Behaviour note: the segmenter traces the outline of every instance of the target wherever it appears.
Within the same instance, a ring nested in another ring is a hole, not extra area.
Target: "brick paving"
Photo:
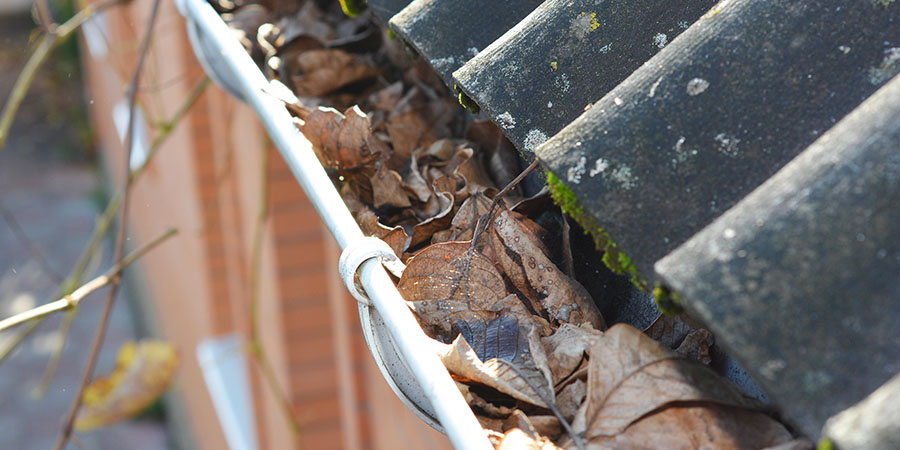
[[[92,196],[99,186],[97,171],[81,157],[72,157],[84,152],[72,146],[77,134],[67,116],[77,104],[82,87],[76,76],[57,76],[55,80],[42,78],[36,84],[14,126],[11,141],[0,153],[0,202],[13,213],[28,235],[38,246],[55,271],[64,274],[72,267],[91,233],[98,207]],[[7,360],[0,365],[0,449],[50,449],[57,436],[62,417],[72,400],[102,307],[103,295],[95,294],[84,301],[68,338],[58,372],[45,396],[37,400],[32,393],[42,376],[54,344],[59,338],[60,316],[50,318]],[[30,256],[4,221],[0,221],[0,317],[4,317],[52,299],[57,287]],[[168,436],[160,420],[144,419],[127,421],[95,432],[76,434],[85,449],[158,449],[170,447]],[[24,61],[28,33],[31,27],[27,16],[0,18],[0,102],[5,102],[13,82]],[[118,300],[100,357],[97,374],[108,372],[114,365],[116,350],[122,342],[135,338],[135,321],[130,311],[126,288]],[[109,265],[111,242],[106,242],[102,260],[96,263],[93,274],[97,274]],[[19,330],[0,333],[0,348],[4,348]],[[65,149],[69,157],[60,157]]]

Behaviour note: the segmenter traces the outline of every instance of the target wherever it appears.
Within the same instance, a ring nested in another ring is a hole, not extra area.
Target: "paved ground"
[[[83,111],[80,107],[81,86],[76,73],[66,71],[64,63],[49,71],[55,75],[42,77],[16,121],[12,138],[6,149],[0,150],[0,203],[14,215],[56,272],[64,274],[72,267],[92,231],[98,204],[91,198],[98,188],[98,179],[83,149]],[[59,338],[60,316],[47,321],[7,360],[0,364],[0,449],[50,449],[57,435],[62,416],[71,402],[102,307],[103,295],[96,295],[85,300],[67,341],[58,373],[44,398],[36,399],[32,394],[44,371],[54,344]],[[16,238],[5,221],[0,220],[0,318],[51,300],[57,287]],[[167,435],[160,422],[148,419],[128,421],[96,432],[77,434],[84,449],[159,449],[168,447]],[[0,103],[5,103],[15,77],[23,63],[30,25],[26,16],[17,18],[0,17]],[[114,366],[115,352],[123,341],[134,338],[134,328],[127,302],[119,298],[97,369],[99,373],[107,372]],[[97,261],[95,274],[107,267],[111,244],[107,242],[103,261]],[[0,349],[5,348],[19,330],[0,334]]]

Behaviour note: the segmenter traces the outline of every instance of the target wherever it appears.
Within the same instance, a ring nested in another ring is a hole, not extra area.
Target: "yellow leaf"
[[[143,340],[138,342],[127,342],[119,349],[116,369],[106,377],[95,378],[86,388],[82,400],[82,406],[75,421],[74,428],[79,431],[89,431],[134,416],[149,406],[161,396],[168,387],[175,373],[178,363],[177,355],[173,346],[167,342],[155,340]]]

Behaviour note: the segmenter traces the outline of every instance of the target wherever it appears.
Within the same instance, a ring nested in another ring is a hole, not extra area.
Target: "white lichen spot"
[[[610,177],[613,181],[616,181],[623,190],[630,190],[637,186],[638,177],[632,174],[631,169],[627,166],[622,165],[622,166],[617,167],[611,172]]]
[[[456,63],[456,58],[452,56],[447,57],[431,59],[430,64],[436,68],[441,70],[453,65]]]
[[[700,94],[704,92],[709,86],[709,82],[704,79],[700,78],[692,78],[687,84],[686,89],[687,93],[691,96],[695,96]]]
[[[595,163],[594,167],[590,171],[588,176],[593,177],[605,171],[609,166],[608,161],[602,158],[598,158]]]
[[[534,129],[529,131],[525,138],[524,145],[526,150],[533,153],[537,147],[548,140],[548,137],[545,133],[538,129]]]
[[[580,183],[582,177],[585,172],[586,157],[582,156],[579,159],[576,165],[569,168],[567,172],[567,177],[569,182],[575,184]]]
[[[564,72],[555,78],[554,82],[557,88],[564,92],[568,92],[571,86],[568,76]]]
[[[477,47],[471,47],[467,49],[468,52],[470,57],[474,57],[477,56],[480,51],[479,50]]]
[[[879,85],[892,78],[900,72],[900,47],[895,47],[885,50],[885,55],[879,67],[871,67],[868,72],[869,82],[874,85]]]
[[[553,104],[552,101],[548,101],[547,106],[548,108],[552,108]]]
[[[886,8],[890,6],[895,1],[893,0],[873,0],[872,3],[874,7],[882,7]]]
[[[515,128],[516,122],[508,111],[501,114],[496,117],[496,122],[501,128],[506,129],[511,129]]]
[[[661,49],[662,48],[668,43],[668,38],[666,34],[662,33],[657,33],[653,38],[653,42],[657,47]]]
[[[584,38],[591,32],[597,29],[600,25],[596,17],[596,13],[591,13],[581,12],[572,23],[570,27],[570,32],[579,40]]]
[[[732,239],[736,236],[736,232],[734,229],[730,228],[726,228],[723,232],[723,237],[726,239]]]
[[[652,84],[650,90],[648,94],[649,97],[652,98],[655,96],[656,90],[660,84],[662,80],[663,77],[661,76]]]
[[[599,53],[603,54],[607,54],[611,50],[612,42],[609,43],[603,46],[598,49]]]
[[[691,24],[687,21],[683,20],[678,22],[678,26],[682,28],[683,29],[687,29],[690,25]]]
[[[847,54],[851,51],[851,48],[849,46],[841,45],[842,46],[838,46],[838,50],[842,53],[846,55]]]
[[[725,133],[720,133],[713,138],[719,145],[718,150],[725,155],[731,157],[735,157],[739,155],[738,145],[741,140],[733,136],[730,136]]]
[[[616,106],[620,106],[623,105],[624,101],[619,97],[615,97],[613,101]]]

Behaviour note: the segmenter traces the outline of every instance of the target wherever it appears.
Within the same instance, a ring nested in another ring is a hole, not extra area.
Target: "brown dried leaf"
[[[556,405],[559,410],[566,419],[571,422],[574,418],[585,399],[587,394],[587,385],[585,381],[581,380],[575,380],[560,391],[557,397]]]
[[[374,203],[374,208],[380,208],[384,206],[391,206],[401,208],[412,206],[408,196],[402,187],[402,180],[400,174],[381,165],[370,178],[372,186]]]
[[[417,148],[430,146],[436,139],[430,132],[427,121],[414,111],[388,118],[385,126],[390,137],[393,147],[395,153],[394,157],[403,161],[408,160]]]
[[[448,242],[429,246],[410,259],[406,269],[398,284],[398,288],[406,301],[439,300],[454,300],[462,302],[473,309],[486,309],[507,295],[506,287],[501,275],[490,260],[474,252],[469,252],[470,244],[465,242]]]
[[[516,213],[502,209],[496,214],[491,227],[491,242],[499,263],[516,288],[528,297],[537,311],[543,310],[547,312],[550,318],[562,323],[570,323],[574,324],[589,323],[596,329],[605,329],[605,324],[596,306],[585,289],[576,281],[563,274],[547,256],[542,248],[541,240],[525,224],[524,218]]]
[[[683,314],[676,316],[661,315],[643,332],[648,336],[657,341],[664,347],[674,350],[676,354],[691,360],[707,364],[711,362],[709,351],[714,342],[714,338],[709,331],[698,327],[697,323],[688,316]]]
[[[492,121],[480,121],[471,123],[466,132],[465,138],[477,145],[482,151],[487,161],[487,172],[494,181],[496,186],[507,186],[521,171],[519,155],[513,144],[505,137],[500,129]],[[511,193],[514,197],[520,195],[517,188]]]
[[[418,224],[413,227],[412,240],[409,247],[414,248],[422,243],[428,242],[436,231],[445,230],[450,224],[452,220],[452,212],[454,205],[453,197],[451,193],[445,192],[438,192],[433,198],[439,202],[440,209],[438,213]]]
[[[619,434],[643,416],[677,402],[707,402],[749,408],[759,407],[756,402],[743,396],[738,389],[705,366],[680,358],[630,325],[617,324],[605,332],[590,350],[589,390],[586,417],[588,439]]]
[[[562,324],[553,335],[541,339],[546,351],[549,365],[555,386],[572,375],[581,365],[586,355],[602,335],[599,331],[591,330],[569,324]]]
[[[521,321],[511,315],[501,315],[492,321],[487,323],[476,320],[454,322],[454,326],[460,330],[460,334],[450,345],[446,345],[439,353],[440,358],[449,371],[459,379],[485,385],[521,401],[544,407],[548,406],[542,397],[553,400],[554,396],[549,377],[549,370],[546,366],[546,357],[539,342],[535,328],[528,321]],[[476,349],[468,344],[467,334],[475,341]]]
[[[374,161],[384,150],[383,143],[371,134],[370,125],[367,116],[355,106],[346,110],[344,114],[330,108],[318,108],[309,113],[305,121],[300,127],[301,131],[310,142],[320,161],[326,169],[341,170],[350,170],[357,169]]]
[[[168,387],[176,371],[178,360],[174,347],[166,341],[144,340],[139,342],[127,342],[119,349],[116,368],[109,376],[95,378],[86,388],[83,395],[83,402],[75,421],[74,428],[79,431],[85,431],[101,427],[133,416],[141,412],[160,397]]]
[[[380,223],[378,218],[368,207],[364,207],[361,211],[356,214],[356,220],[363,232],[369,236],[374,236],[386,242],[398,257],[402,256],[409,244],[410,239],[403,227],[397,226],[390,228]]]
[[[515,428],[506,432],[501,439],[501,442],[496,446],[496,450],[562,450],[547,439],[539,436],[535,437],[530,436],[519,428]]]
[[[317,97],[325,95],[347,85],[376,77],[380,73],[377,69],[359,61],[352,55],[342,50],[336,49],[322,49],[303,52],[296,57],[299,73],[292,75],[295,95],[306,97]]]
[[[758,449],[790,442],[792,438],[789,432],[780,424],[762,413],[740,408],[713,404],[672,406],[652,414],[631,425],[623,432],[614,436],[598,436],[590,441],[589,448],[602,448],[606,449],[663,448],[673,450],[714,449]]]
[[[714,339],[712,333],[705,329],[701,329],[694,330],[688,334],[679,346],[673,352],[686,359],[696,361],[702,364],[709,365],[712,360],[710,353],[710,348],[714,343]]]

